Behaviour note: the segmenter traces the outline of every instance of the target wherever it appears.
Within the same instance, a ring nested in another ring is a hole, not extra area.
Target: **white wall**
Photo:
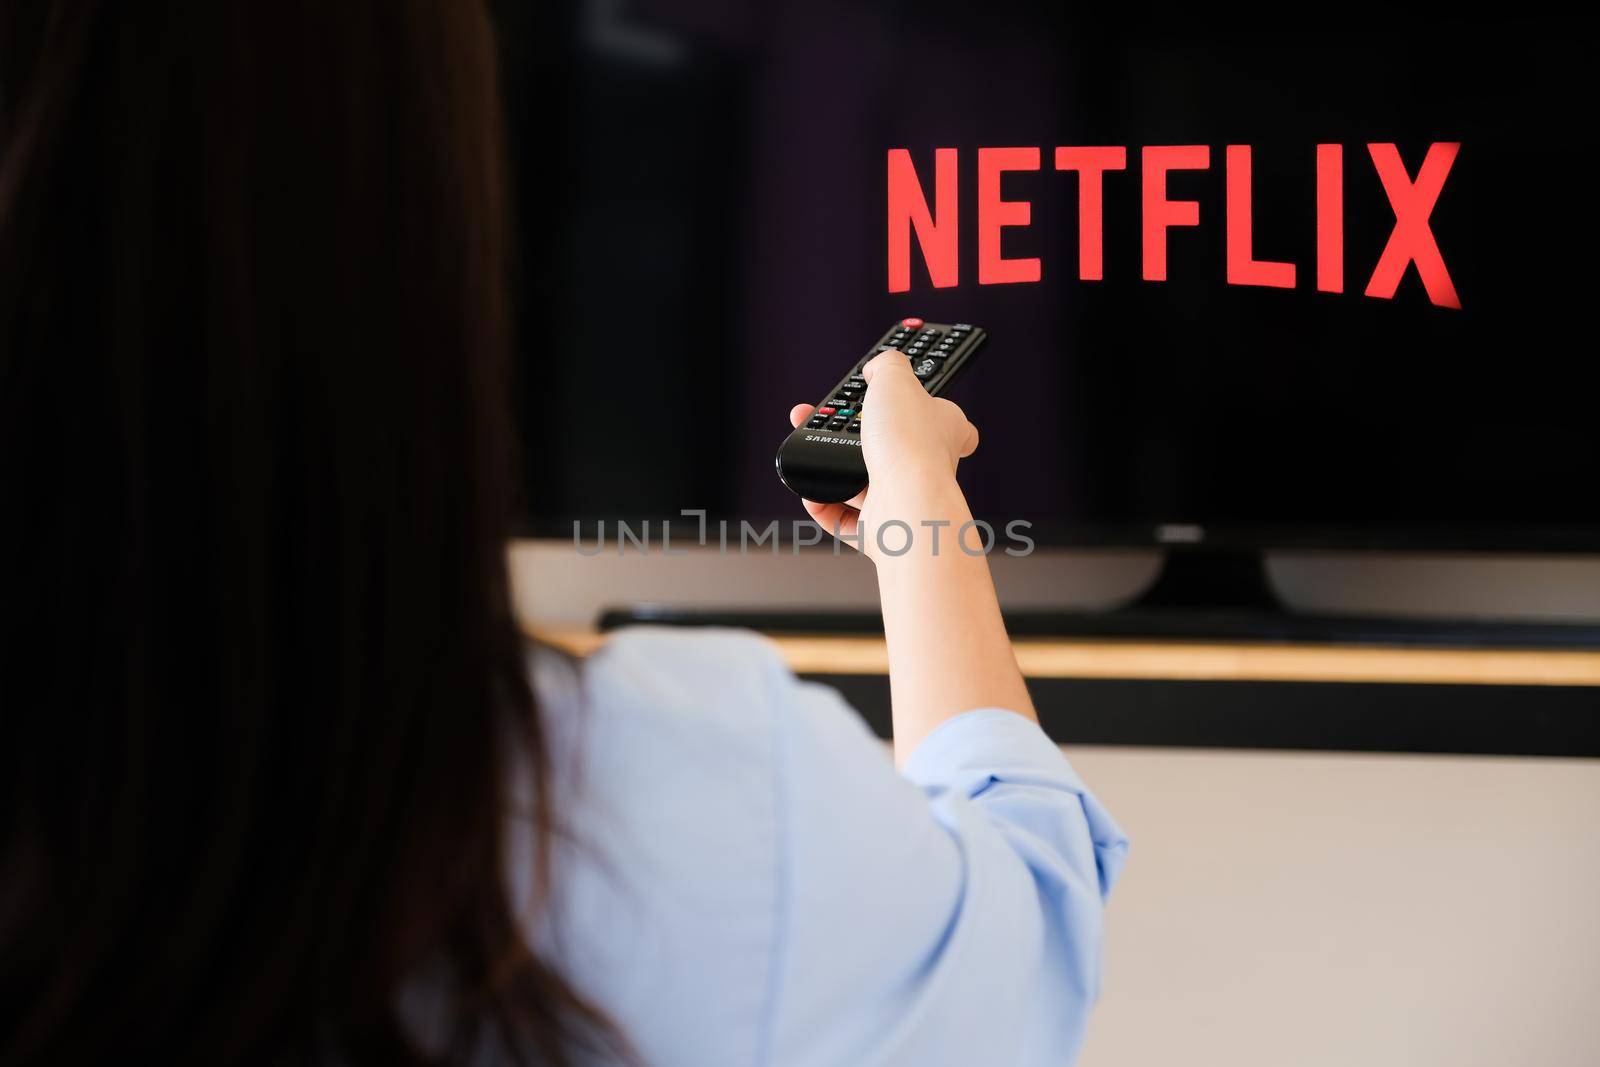
[[[1068,755],[1134,840],[1129,865],[1109,907],[1106,985],[1081,1061],[1084,1067],[1150,1067],[1178,1064],[1278,1067],[1596,1067],[1600,1052],[1600,761],[1324,755],[1081,748]]]

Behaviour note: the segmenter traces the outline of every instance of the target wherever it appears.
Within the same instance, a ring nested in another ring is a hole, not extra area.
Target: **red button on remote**
[[[924,324],[924,320],[917,317],[909,317],[901,320],[901,325],[906,328],[912,330],[917,330],[922,328]]]
[[[825,416],[831,416],[835,413],[837,409],[831,406],[822,406],[817,409],[817,414]]]

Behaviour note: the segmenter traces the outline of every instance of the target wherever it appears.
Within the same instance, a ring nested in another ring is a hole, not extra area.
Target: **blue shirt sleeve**
[[[644,1061],[658,1067],[764,1064],[827,1067],[1068,1064],[1076,1053],[1099,983],[1102,902],[1121,866],[1127,841],[1054,746],[1032,721],[1000,709],[979,709],[941,725],[896,774],[889,752],[833,690],[794,679],[771,644],[746,634],[640,630],[615,638],[576,673],[547,664],[534,673],[543,711],[551,724],[556,792],[566,817],[558,846],[554,908],[535,938],[584,994],[611,1015]],[[527,855],[527,828],[513,825],[513,842]]]
[[[914,751],[902,776],[894,774],[887,751],[831,690],[801,684],[779,722],[786,891],[779,982],[772,1024],[773,1062],[787,1064],[1069,1064],[1076,1055],[1099,984],[1103,904],[1127,853],[1127,840],[1037,724],[1008,710],[981,708],[945,722]]]

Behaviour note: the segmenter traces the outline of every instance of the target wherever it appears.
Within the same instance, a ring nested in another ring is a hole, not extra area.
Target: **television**
[[[676,519],[684,511],[759,523],[800,514],[772,467],[792,403],[816,401],[892,322],[908,316],[984,326],[990,343],[953,394],[983,434],[960,476],[975,514],[997,524],[1023,519],[1040,545],[1178,545],[1226,550],[1379,548],[1594,551],[1600,547],[1600,428],[1591,290],[1596,242],[1589,41],[1566,24],[1505,9],[1343,4],[1288,16],[1228,5],[1078,5],[1028,0],[899,3],[888,0],[572,0],[548,5],[505,5],[501,16],[520,250],[518,388],[528,533],[566,538],[600,520]]]

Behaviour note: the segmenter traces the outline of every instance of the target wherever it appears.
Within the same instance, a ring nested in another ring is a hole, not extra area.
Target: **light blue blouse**
[[[556,794],[568,822],[556,855],[552,908],[531,934],[581,992],[602,1008],[652,1067],[937,1065],[1067,1065],[1076,1055],[1099,983],[1103,902],[1127,854],[1126,838],[1036,724],[1007,710],[977,709],[939,726],[897,774],[887,751],[832,689],[796,680],[764,639],[739,632],[638,629],[622,633],[581,664],[546,651],[534,656],[535,687],[552,734]],[[513,819],[511,846],[527,857],[528,826]]]

